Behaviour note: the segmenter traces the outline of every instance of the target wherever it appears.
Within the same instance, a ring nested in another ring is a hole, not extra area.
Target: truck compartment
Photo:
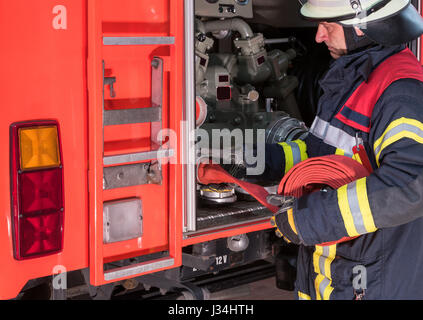
[[[187,87],[195,88],[194,92],[186,93],[188,107],[193,95],[196,102],[196,116],[197,122],[194,126],[197,134],[196,155],[196,164],[205,159],[211,159],[236,176],[246,171],[245,164],[236,157],[256,147],[257,154],[263,150],[258,147],[268,143],[288,142],[298,139],[304,139],[315,112],[317,94],[317,81],[328,65],[329,55],[323,46],[314,44],[314,24],[290,18],[296,15],[300,5],[286,1],[279,2],[265,1],[219,1],[212,3],[205,0],[195,0],[193,9],[193,33],[192,46],[195,54],[191,77],[196,83],[187,82]],[[233,184],[203,185],[197,183],[187,184],[188,193],[195,193],[191,206],[195,207],[184,222],[185,238],[227,228],[234,228],[250,223],[265,221],[273,214],[241,188]],[[259,175],[248,173],[244,180],[263,185],[270,194],[276,192],[279,181],[263,181]],[[263,14],[268,14],[274,9],[280,14],[277,18],[273,13],[270,19],[263,19]],[[226,162],[228,155],[233,158]],[[257,157],[257,161],[265,160]]]

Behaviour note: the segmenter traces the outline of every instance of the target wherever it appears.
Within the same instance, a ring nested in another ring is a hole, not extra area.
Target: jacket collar
[[[352,54],[343,56],[331,62],[330,67],[326,74],[319,83],[324,92],[329,92],[342,90],[342,88],[353,88],[358,82],[367,81],[371,73],[379,64],[392,55],[404,49],[405,45],[386,47],[379,45],[377,45]]]

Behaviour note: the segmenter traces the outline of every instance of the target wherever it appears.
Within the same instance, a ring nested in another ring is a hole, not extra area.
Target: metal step
[[[103,164],[106,166],[116,165],[135,162],[140,162],[144,161],[168,158],[174,155],[174,149],[163,149],[161,150],[156,150],[144,152],[135,153],[118,155],[110,156],[103,157]]]
[[[103,37],[103,45],[172,45],[176,42],[174,37]]]
[[[156,122],[160,122],[162,119],[162,109],[157,107],[150,107],[146,108],[123,109],[117,110],[105,110],[103,116],[103,125],[106,126],[128,124],[145,123]]]
[[[164,258],[158,259],[153,261],[140,263],[133,265],[114,269],[104,272],[104,280],[109,281],[126,277],[133,276],[143,273],[160,269],[168,267],[174,265],[174,258]]]

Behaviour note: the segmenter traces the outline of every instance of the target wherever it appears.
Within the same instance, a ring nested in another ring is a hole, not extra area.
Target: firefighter
[[[423,19],[408,0],[310,0],[301,7],[301,16],[319,22],[315,41],[326,44],[333,59],[329,69],[320,82],[323,93],[319,100],[316,117],[305,140],[266,146],[266,175],[281,177],[297,162],[306,158],[335,154],[351,157],[361,162],[367,157],[373,170],[369,176],[355,181],[338,189],[312,193],[295,200],[294,205],[287,211],[283,197],[279,198],[280,210],[273,218],[277,233],[292,243],[300,245],[297,263],[296,291],[299,299],[423,299],[423,75],[422,66],[404,44],[423,34]],[[345,237],[358,237],[353,240],[321,247],[317,244],[336,241]],[[365,149],[366,153],[356,154],[360,147]]]

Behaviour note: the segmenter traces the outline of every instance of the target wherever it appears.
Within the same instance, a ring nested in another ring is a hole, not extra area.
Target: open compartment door
[[[181,265],[182,218],[183,212],[183,167],[179,158],[181,122],[183,114],[183,40],[184,24],[183,1],[159,0],[152,2],[148,0],[93,0],[88,2],[88,56],[89,124],[89,252],[90,283],[96,286],[174,267]]]

